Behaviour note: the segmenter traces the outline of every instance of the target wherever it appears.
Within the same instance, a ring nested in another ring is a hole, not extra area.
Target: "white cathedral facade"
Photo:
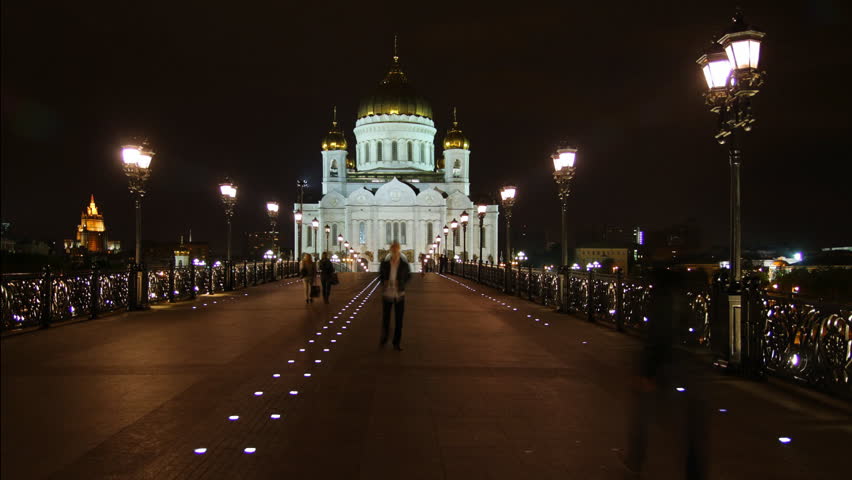
[[[442,158],[436,160],[435,143],[436,130],[430,105],[413,91],[399,63],[399,58],[394,55],[392,65],[374,94],[361,101],[355,128],[354,162],[350,156],[346,137],[334,121],[322,144],[322,199],[317,203],[301,205],[303,217],[301,247],[303,253],[327,252],[338,253],[338,236],[342,235],[359,256],[368,260],[370,271],[377,271],[392,241],[398,241],[415,271],[421,268],[419,259],[428,253],[437,235],[441,237],[441,251],[445,248],[443,228],[466,213],[471,217],[466,230],[466,243],[462,238],[463,228],[459,225],[455,237],[455,254],[461,259],[465,242],[468,259],[478,259],[482,241],[482,261],[498,261],[498,205],[487,205],[483,222],[484,232],[481,239],[476,205],[470,200],[470,143],[459,127],[455,118],[443,141]],[[453,250],[453,231],[446,237],[450,255]],[[316,233],[310,224],[315,217],[320,223]],[[294,230],[294,239],[298,246],[298,226]],[[294,213],[301,207],[295,203]]]

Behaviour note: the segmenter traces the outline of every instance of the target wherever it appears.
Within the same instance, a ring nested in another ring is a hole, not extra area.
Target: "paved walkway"
[[[629,388],[639,346],[636,339],[479,286],[434,274],[416,275],[409,289],[402,352],[377,348],[380,304],[372,274],[346,274],[329,304],[305,305],[293,280],[131,314],[123,314],[2,339],[2,478],[122,478],[537,479],[625,479],[613,449],[625,448],[631,400]],[[644,478],[681,478],[686,399],[701,390],[710,479],[835,479],[848,475],[852,436],[852,407],[821,402],[799,389],[741,381],[702,370],[685,381],[686,393],[672,390],[660,400],[656,425],[649,437],[649,461]],[[786,446],[777,440],[782,435],[793,439]]]

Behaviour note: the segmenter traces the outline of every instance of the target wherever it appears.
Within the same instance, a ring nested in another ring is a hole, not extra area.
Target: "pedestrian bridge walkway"
[[[378,348],[381,307],[375,274],[343,274],[328,303],[305,304],[298,280],[286,279],[249,290],[200,297],[194,301],[156,306],[145,312],[124,313],[2,339],[2,478],[110,478],[549,479],[632,479],[617,455],[626,448],[635,388],[649,388],[635,381],[640,340],[452,276],[415,274],[407,291],[403,352]],[[671,385],[663,386],[647,440],[647,461],[642,478],[683,478],[685,425],[701,424],[699,440],[709,479],[834,479],[849,474],[848,454],[852,443],[852,407],[785,384],[752,382],[718,375],[685,355]]]

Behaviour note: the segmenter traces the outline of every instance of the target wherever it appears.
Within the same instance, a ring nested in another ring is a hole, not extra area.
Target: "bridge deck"
[[[631,405],[630,387],[640,345],[636,339],[499,293],[488,288],[432,274],[415,276],[409,289],[402,352],[377,348],[380,303],[371,274],[346,274],[333,293],[331,304],[305,304],[298,283],[288,280],[229,295],[222,295],[5,338],[2,342],[2,478],[285,478],[309,478],[536,479],[559,478],[618,479],[625,473],[612,449],[625,448]],[[818,402],[797,389],[743,381],[701,369],[686,380],[686,394],[667,387],[649,438],[649,458],[645,478],[680,478],[687,399],[701,394],[709,478],[833,479],[848,468],[852,408]],[[778,443],[781,435],[793,438],[789,445]]]

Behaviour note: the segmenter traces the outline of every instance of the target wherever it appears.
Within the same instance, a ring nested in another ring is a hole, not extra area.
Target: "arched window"
[[[433,242],[433,223],[429,222],[428,222],[426,228],[427,232],[426,239],[426,244],[429,245]]]
[[[399,242],[399,223],[394,221],[393,226],[393,241],[398,242]]]
[[[380,141],[378,142],[377,143],[377,162],[382,162],[383,158],[382,146],[382,142]]]
[[[415,161],[414,160],[413,155],[413,146],[412,142],[409,141],[407,144],[407,160],[411,162]]]
[[[389,221],[386,224],[386,243],[390,244],[392,241],[392,225]]]
[[[330,240],[331,242],[335,242],[337,241],[338,231],[338,225],[333,223],[332,227]]]
[[[392,141],[392,161],[397,161],[398,159],[398,145],[396,141]]]
[[[366,244],[366,233],[365,222],[360,222],[359,225],[359,243],[362,244]]]
[[[456,247],[460,246],[461,241],[462,231],[461,227],[460,227],[456,229],[456,233],[453,235],[454,239],[453,240]]]
[[[454,160],[453,169],[453,176],[456,177],[460,177],[461,173],[461,164],[459,159]]]
[[[338,168],[336,159],[333,159],[330,166],[329,172],[331,177],[337,177],[338,175]]]
[[[400,241],[401,244],[406,244],[407,242],[406,227],[406,222],[401,222],[400,229],[401,230]]]
[[[307,239],[306,243],[307,247],[311,247],[313,244],[313,229],[309,227],[305,229],[304,229],[307,233]]]
[[[428,163],[426,159],[425,149],[425,145],[424,143],[420,143],[420,162],[423,163]]]

